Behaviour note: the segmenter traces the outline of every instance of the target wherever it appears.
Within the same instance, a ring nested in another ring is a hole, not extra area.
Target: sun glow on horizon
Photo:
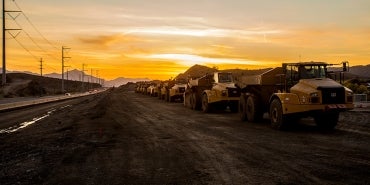
[[[61,1],[23,0],[18,3],[28,18],[21,15],[15,20],[11,18],[6,19],[8,28],[18,28],[17,24],[21,25],[23,31],[15,38],[22,43],[21,47],[7,31],[7,69],[17,71],[30,71],[38,74],[40,70],[40,57],[44,60],[43,73],[61,73],[61,45],[71,48],[66,55],[71,58],[64,65],[81,70],[83,62],[90,68],[99,69],[101,77],[108,79],[120,77],[146,77],[152,79],[168,79],[196,64],[211,67],[249,69],[280,66],[281,62],[308,61],[323,61],[331,63],[346,60],[352,65],[365,65],[370,63],[370,46],[367,38],[370,38],[370,1],[353,2],[349,0],[345,0],[334,3],[330,1],[294,1],[280,2],[270,1],[266,2],[238,0],[228,1],[224,0],[214,1],[209,0],[201,1],[190,0],[186,1],[169,1],[165,0],[151,1],[140,0],[130,1]],[[46,38],[58,47],[53,47],[42,38],[27,20],[29,18]],[[17,10],[14,1],[6,0],[8,10]],[[319,12],[313,14],[312,10]]]
[[[145,56],[145,58],[156,59],[161,59],[173,61],[176,61],[180,64],[185,66],[190,67],[196,64],[201,65],[215,65],[222,64],[226,65],[230,64],[237,65],[251,65],[255,66],[257,65],[261,65],[261,62],[242,59],[219,58],[212,58],[189,54],[152,54],[154,55]]]

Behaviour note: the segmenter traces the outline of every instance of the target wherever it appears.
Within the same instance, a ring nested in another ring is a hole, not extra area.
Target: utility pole
[[[68,93],[68,89],[69,75],[69,71],[68,67],[70,66],[64,66],[67,67],[66,75],[66,79],[67,81],[65,85],[65,89]]]
[[[43,61],[41,57],[40,62],[40,75],[42,78],[43,74]]]
[[[96,83],[100,84],[99,83],[99,70],[96,70]]]
[[[6,43],[5,32],[11,30],[22,30],[20,29],[7,29],[6,26],[6,17],[5,13],[17,12],[18,13],[23,12],[21,11],[7,11],[5,7],[5,0],[2,0],[2,20],[2,56],[2,80],[1,84],[3,87],[6,83]],[[10,16],[14,19],[15,19],[19,16],[14,17]],[[17,36],[11,35],[15,38]]]
[[[67,73],[66,71],[67,75],[67,82],[69,79],[69,69],[67,67]]]
[[[2,63],[2,85],[3,87],[6,83],[6,48],[5,50],[6,45],[5,32],[6,27],[5,22],[6,24],[5,17],[5,0],[3,0],[2,3],[3,10],[2,13],[2,19],[3,17],[2,23],[3,27],[2,32]]]
[[[63,94],[65,90],[64,87],[64,68],[67,67],[69,67],[64,65],[65,59],[69,59],[72,57],[68,57],[64,56],[64,51],[67,50],[71,49],[72,48],[67,48],[63,46],[62,47],[62,92]]]
[[[82,91],[84,91],[84,72],[86,71],[85,68],[86,64],[83,63],[82,66]]]
[[[92,73],[93,73],[93,69],[91,67],[90,74],[90,89],[92,89],[93,78]]]

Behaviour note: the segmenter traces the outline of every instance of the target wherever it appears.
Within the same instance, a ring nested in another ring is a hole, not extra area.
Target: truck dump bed
[[[192,87],[198,86],[201,87],[205,87],[212,86],[213,79],[212,77],[214,76],[210,75],[206,75],[200,78],[194,79],[189,80],[189,86]]]
[[[283,72],[282,67],[278,67],[273,69],[272,69],[263,73],[259,75],[247,76],[242,76],[236,79],[236,85],[242,89],[250,85],[277,85],[281,83],[283,79],[279,79],[282,77],[279,75],[283,74]]]

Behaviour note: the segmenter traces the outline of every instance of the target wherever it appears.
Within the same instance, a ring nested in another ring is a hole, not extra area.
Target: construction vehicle
[[[205,76],[198,78],[189,80],[184,95],[184,105],[192,109],[197,110],[201,109],[204,112],[210,112],[217,108],[223,109],[227,107],[233,112],[237,112],[238,108],[238,102],[240,95],[240,91],[235,85],[233,81],[233,77],[231,73],[221,72],[216,72],[212,74],[206,74]]]
[[[309,116],[313,117],[318,127],[328,130],[334,129],[337,124],[340,112],[352,109],[354,108],[353,101],[353,92],[339,83],[327,77],[331,74],[327,71],[327,67],[334,65],[321,62],[300,62],[298,63],[283,63],[281,67],[274,68],[262,74],[253,76],[242,76],[236,79],[236,84],[241,90],[241,94],[239,102],[239,114],[241,120],[247,120],[250,122],[256,122],[261,121],[265,112],[269,113],[271,121],[271,126],[276,129],[284,129],[290,123],[299,121],[300,118]],[[348,62],[343,62],[343,72],[347,71]]]
[[[148,88],[147,89],[147,94],[150,96],[157,97],[159,94],[159,90],[158,86],[160,86],[160,81],[156,80],[155,81],[151,81],[149,84]]]
[[[146,86],[146,82],[140,81],[142,82],[138,82],[137,81],[136,86],[135,92],[138,93],[143,93],[144,91],[144,87]]]
[[[167,101],[168,95],[168,89],[170,84],[168,83],[171,82],[167,80],[167,81],[162,82],[160,88],[159,95],[159,99],[161,99]]]
[[[167,100],[170,102],[173,102],[177,100],[180,100],[180,102],[183,102],[183,95],[185,91],[186,87],[186,80],[184,79],[176,79],[171,83],[172,87],[168,89],[168,96]]]

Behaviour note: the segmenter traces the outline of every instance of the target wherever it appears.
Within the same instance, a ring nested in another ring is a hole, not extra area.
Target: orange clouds
[[[101,35],[93,36],[95,35],[85,36],[81,36],[77,37],[77,40],[81,42],[81,44],[95,45],[100,46],[110,46],[114,44],[121,43],[119,44],[133,42],[138,41],[138,38],[132,36],[120,34],[112,34],[110,35]]]
[[[314,1],[268,2],[235,0],[231,3],[225,0],[215,1],[146,1],[142,0],[130,1],[78,1],[74,2],[66,1],[44,2],[39,0],[21,2],[27,5],[23,9],[26,13],[30,12],[31,18],[45,36],[53,41],[59,40],[60,45],[55,51],[52,47],[46,54],[33,45],[25,35],[20,34],[18,38],[36,57],[30,56],[13,41],[9,41],[8,50],[9,66],[17,69],[38,71],[39,58],[43,57],[45,61],[45,71],[52,72],[60,72],[61,44],[71,48],[67,55],[73,58],[65,63],[72,68],[81,68],[82,63],[88,64],[88,68],[99,69],[102,77],[110,79],[121,76],[126,77],[146,77],[154,79],[167,79],[185,71],[188,67],[194,64],[201,64],[211,66],[217,66],[221,69],[232,68],[259,68],[279,66],[282,62],[315,60],[333,62],[344,60],[350,61],[351,65],[366,64],[370,63],[370,26],[368,6],[369,2],[356,3],[345,1],[336,2],[335,7],[331,1]],[[26,25],[26,20],[19,19],[21,26]],[[27,31],[34,36],[27,27],[22,27]],[[48,57],[49,53],[55,57]],[[67,29],[64,25],[69,25]]]

